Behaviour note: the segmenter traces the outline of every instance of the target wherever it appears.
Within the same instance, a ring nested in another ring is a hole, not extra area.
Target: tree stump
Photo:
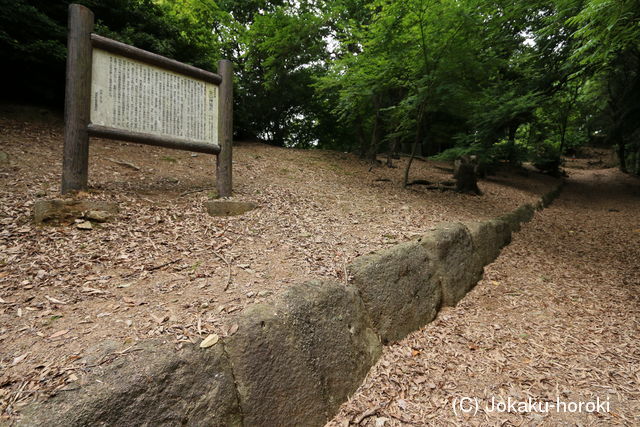
[[[464,155],[455,160],[454,165],[454,177],[456,180],[456,191],[464,193],[481,194],[481,192],[477,185],[478,163],[476,156],[470,156]]]

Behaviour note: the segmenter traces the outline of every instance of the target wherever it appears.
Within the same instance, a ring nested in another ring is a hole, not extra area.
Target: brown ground
[[[198,342],[210,332],[226,335],[226,317],[252,303],[265,300],[269,294],[302,279],[331,276],[343,279],[346,263],[356,256],[400,242],[442,221],[466,220],[492,217],[534,200],[555,181],[540,175],[504,174],[479,183],[485,194],[480,197],[428,190],[415,186],[403,191],[400,187],[402,169],[373,168],[353,156],[336,152],[281,149],[258,144],[239,144],[234,153],[235,199],[258,202],[260,208],[241,217],[213,218],[206,214],[202,204],[213,195],[214,157],[117,142],[95,141],[91,145],[89,198],[117,201],[122,211],[116,222],[97,225],[90,231],[77,229],[73,224],[57,227],[34,227],[30,214],[35,199],[58,197],[63,133],[59,121],[25,120],[0,118],[0,150],[9,154],[9,164],[0,164],[0,415],[8,416],[42,392],[69,387],[83,375],[86,349],[111,339],[112,357],[145,337],[161,335],[180,346]],[[437,168],[446,165],[416,161],[412,176],[433,181],[451,180],[450,173]],[[126,161],[142,168],[137,172],[113,161]],[[374,180],[387,177],[391,182]]]
[[[373,426],[422,425],[640,425],[640,181],[612,169],[600,170],[573,170],[560,198],[523,228],[495,262],[486,268],[483,281],[455,307],[441,311],[434,322],[387,348],[363,385],[328,426],[359,424]],[[609,409],[595,414],[559,413],[551,406],[548,413],[490,413],[492,396],[497,400],[551,402],[609,401]],[[463,397],[478,398],[480,412],[466,416],[454,413],[453,404]]]

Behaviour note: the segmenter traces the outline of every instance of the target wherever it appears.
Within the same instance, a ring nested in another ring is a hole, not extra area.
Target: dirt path
[[[238,144],[234,149],[234,199],[256,202],[259,208],[242,216],[219,218],[208,217],[203,206],[213,195],[213,156],[116,142],[92,140],[90,151],[89,193],[80,197],[118,202],[121,212],[115,221],[95,226],[91,231],[77,229],[73,224],[41,227],[34,225],[30,213],[36,199],[59,197],[61,165],[62,129],[60,120],[11,119],[3,116],[0,106],[0,152],[7,154],[8,160],[0,161],[0,420],[13,415],[33,399],[88,382],[87,367],[92,354],[102,354],[106,364],[140,341],[159,336],[180,347],[197,344],[210,333],[228,334],[228,320],[249,305],[269,300],[270,295],[304,279],[333,277],[342,280],[346,264],[358,255],[395,245],[443,221],[481,219],[499,215],[538,198],[555,184],[555,180],[538,174],[501,173],[481,182],[482,197],[429,190],[419,186],[401,189],[403,159],[396,161],[397,168],[374,167],[350,154],[328,151],[286,149],[251,143]],[[414,161],[412,177],[438,182],[451,179],[450,164]],[[137,166],[137,170],[122,165],[122,160]]]
[[[351,422],[377,426],[404,425],[640,425],[640,181],[609,169],[593,171],[572,171],[561,197],[514,236],[513,242],[494,263],[486,268],[483,280],[457,307],[443,310],[434,322],[403,340],[387,348],[367,380],[329,425],[347,425]],[[548,407],[538,405],[529,412],[491,412],[492,400],[516,403],[515,410],[526,409],[519,401],[548,402]],[[464,397],[475,399],[464,402],[465,408],[474,410],[470,415],[455,414],[452,407]],[[587,414],[593,407],[598,398],[601,404],[596,413]],[[569,402],[585,402],[581,412]],[[476,399],[479,410],[474,416]]]

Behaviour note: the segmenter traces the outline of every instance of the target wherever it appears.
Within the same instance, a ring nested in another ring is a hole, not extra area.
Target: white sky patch
[[[524,38],[523,44],[526,46],[533,47],[536,45],[535,39],[535,35],[526,29],[525,31],[522,31],[519,35]]]
[[[340,46],[340,42],[336,39],[334,34],[331,33],[323,37],[323,41],[325,42],[327,50],[332,56],[337,51]]]

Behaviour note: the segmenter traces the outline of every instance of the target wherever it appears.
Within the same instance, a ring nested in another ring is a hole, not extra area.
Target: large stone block
[[[514,211],[518,219],[521,223],[529,222],[533,218],[536,208],[531,204],[525,204],[520,206]]]
[[[481,222],[470,223],[468,227],[472,240],[475,252],[476,262],[477,267],[482,268],[495,260],[499,256],[501,249],[509,243],[511,238],[511,231],[509,226],[505,221],[493,219]]]
[[[323,425],[333,414],[350,393],[355,391],[381,353],[381,343],[371,328],[365,309],[355,289],[330,281],[306,283],[290,287],[270,304],[254,304],[237,317],[238,331],[226,340],[226,350],[232,365],[245,423],[250,426]]]
[[[530,204],[526,204],[519,207],[513,211],[498,218],[499,220],[503,220],[509,225],[511,232],[518,232],[521,228],[521,224],[529,221],[532,219],[535,212],[535,207]]]
[[[561,181],[561,183],[557,185],[554,189],[547,193],[543,195],[539,203],[540,207],[540,208],[544,208],[550,205],[553,201],[560,193],[561,192],[563,183]]]
[[[92,216],[99,215],[104,218],[100,222],[108,220],[110,216],[116,215],[119,211],[117,203],[105,201],[93,200],[56,199],[50,200],[38,200],[34,203],[33,210],[34,221],[38,224],[48,223],[71,222],[77,218],[83,217],[86,215]]]
[[[206,349],[191,346],[177,352],[171,344],[165,344],[158,341],[151,341],[139,345],[144,349],[129,356],[122,356],[110,365],[106,365],[104,374],[90,373],[87,384],[76,390],[63,392],[44,402],[31,405],[26,408],[19,424],[27,426],[42,426],[130,425],[143,426],[182,425],[205,426],[238,426],[242,424],[242,420],[230,366],[221,345]]]
[[[442,291],[442,306],[454,306],[470,290],[475,286],[482,276],[483,271],[482,266],[478,266],[471,235],[467,228],[461,223],[442,224],[432,232],[423,236],[421,240],[422,245],[436,261],[437,269],[435,273],[435,278],[440,284]]]
[[[492,226],[495,231],[497,242],[501,248],[507,246],[511,241],[512,234],[510,229],[507,223],[499,219],[493,219],[488,221]]]
[[[401,339],[411,332],[418,329],[435,318],[441,302],[441,290],[439,281],[434,279],[436,256],[428,252],[419,239],[410,242],[402,243],[380,252],[359,257],[348,267],[352,278],[351,283],[357,287],[371,318],[375,329],[385,343]]]

